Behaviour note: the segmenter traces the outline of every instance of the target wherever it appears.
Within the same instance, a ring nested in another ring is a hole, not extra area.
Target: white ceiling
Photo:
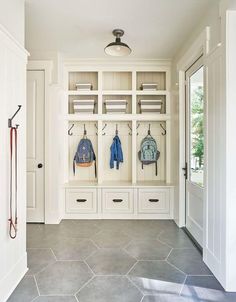
[[[81,58],[102,58],[106,57],[103,50],[106,45],[114,40],[114,38],[111,33],[114,28],[121,28],[125,30],[125,35],[122,40],[128,44],[133,50],[130,58],[157,59],[167,59],[172,58],[181,45],[209,8],[216,0],[121,0],[117,1],[111,0],[26,0],[26,48],[30,51],[57,51],[62,52],[69,56]]]

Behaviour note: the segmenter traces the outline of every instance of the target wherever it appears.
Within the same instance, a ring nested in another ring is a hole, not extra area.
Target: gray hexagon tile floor
[[[119,302],[231,302],[236,302],[236,293],[226,293],[207,267],[203,262],[200,254],[185,233],[177,227],[173,221],[160,220],[64,220],[58,225],[45,225],[31,224],[27,225],[27,248],[29,270],[7,302]]]

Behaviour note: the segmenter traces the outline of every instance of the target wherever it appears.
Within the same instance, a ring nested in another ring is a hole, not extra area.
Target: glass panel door
[[[190,181],[195,184],[203,187],[204,181],[204,119],[204,93],[203,88],[204,78],[204,71],[203,66],[190,76],[189,81],[189,86],[190,100],[189,104],[190,108],[190,129],[189,136],[190,134],[189,142],[190,156],[189,160],[190,168]]]
[[[203,224],[204,180],[204,67],[202,57],[190,67],[186,73],[186,173],[186,228],[200,245],[202,245],[203,235]]]

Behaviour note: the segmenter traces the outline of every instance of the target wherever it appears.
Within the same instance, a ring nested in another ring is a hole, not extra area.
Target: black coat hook
[[[115,134],[118,135],[118,125],[116,123],[116,129]]]
[[[130,137],[132,135],[132,128],[128,123],[127,125],[128,127],[131,131],[131,132],[129,132]]]
[[[71,131],[74,126],[74,124],[71,124],[73,125],[69,128],[68,133],[69,136],[72,136],[73,134]]]
[[[107,126],[106,122],[102,129],[103,132]],[[104,135],[102,136],[106,135],[105,131],[102,135]]]
[[[151,135],[151,129],[150,131],[151,127],[151,124],[149,124],[148,131],[148,135]]]
[[[165,136],[167,132],[163,125],[161,123],[160,126],[164,132],[160,133],[164,136]]]
[[[12,122],[14,118],[20,110],[22,106],[23,105],[18,105],[18,109],[16,111],[10,119],[8,119],[8,127],[11,128],[12,126]],[[18,124],[17,127],[19,126]]]

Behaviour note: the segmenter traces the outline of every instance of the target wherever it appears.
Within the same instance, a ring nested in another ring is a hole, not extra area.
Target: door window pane
[[[194,73],[190,78],[190,130],[190,162],[189,160],[190,166],[190,181],[200,186],[203,186],[203,182],[204,176],[203,178],[204,156],[204,90],[203,86],[204,80],[204,76],[203,67],[202,67]]]

